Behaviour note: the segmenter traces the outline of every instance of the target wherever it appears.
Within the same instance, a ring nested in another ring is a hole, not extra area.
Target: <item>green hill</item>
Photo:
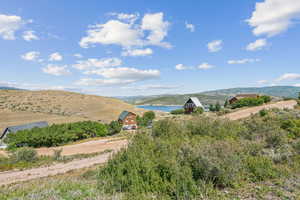
[[[276,97],[281,97],[294,98],[298,97],[300,91],[300,87],[288,86],[275,86],[271,87],[259,87],[239,88],[223,89],[191,94],[181,94],[167,95],[145,96],[125,97],[121,97],[121,99],[129,103],[139,105],[180,105],[184,104],[187,99],[192,96],[198,97],[200,101],[204,104],[214,104],[217,102],[223,104],[228,97],[233,96],[237,94],[244,93],[254,93],[263,94]]]

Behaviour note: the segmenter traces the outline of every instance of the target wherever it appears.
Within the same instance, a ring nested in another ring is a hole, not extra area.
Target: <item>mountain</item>
[[[50,123],[60,123],[82,121],[92,120],[95,121],[102,121],[107,123],[118,118],[119,114],[124,110],[132,111],[140,114],[143,110],[135,108],[136,107],[118,99],[91,95],[86,95],[72,92],[60,91],[37,91],[15,90],[0,90],[0,131],[4,128],[8,126],[18,125],[31,122],[42,121],[47,121]]]
[[[12,87],[0,86],[0,90],[20,90],[22,89]]]
[[[200,101],[204,104],[214,104],[217,102],[223,104],[228,97],[233,96],[237,94],[244,93],[254,93],[263,94],[275,97],[297,98],[300,91],[300,87],[288,86],[274,86],[270,87],[259,87],[239,88],[223,89],[219,90],[207,91],[199,93],[187,94],[162,95],[150,96],[143,96],[123,97],[119,97],[129,103],[139,105],[180,105],[184,104],[187,99],[192,96],[198,97]]]

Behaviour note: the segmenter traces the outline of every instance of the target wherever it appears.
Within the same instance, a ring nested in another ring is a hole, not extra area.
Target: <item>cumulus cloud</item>
[[[203,63],[199,65],[198,68],[198,69],[205,70],[211,69],[215,67],[216,66],[211,65],[207,63]]]
[[[255,51],[262,50],[267,44],[267,40],[265,39],[259,39],[247,45],[246,50],[251,51]]]
[[[50,61],[60,61],[64,58],[63,57],[60,53],[56,52],[51,54],[50,53],[49,60]]]
[[[222,50],[223,41],[221,40],[217,40],[213,41],[207,44],[207,45],[209,52],[217,52],[221,50]]]
[[[122,52],[122,56],[131,56],[135,57],[140,56],[146,56],[151,55],[153,54],[153,50],[149,48],[145,48],[147,49],[127,49],[127,50]]]
[[[29,41],[35,40],[39,40],[39,38],[35,33],[35,31],[29,30],[31,31],[26,31],[24,32],[22,37],[23,37],[24,40]]]
[[[151,70],[153,69],[143,70],[132,68],[123,67],[121,68],[106,68],[95,70],[87,71],[84,73],[88,75],[92,74],[99,75],[103,77],[103,79],[96,79],[86,78],[82,79],[75,83],[78,85],[93,86],[102,86],[119,85],[128,84],[151,79],[156,79],[160,77],[160,71],[158,70]]]
[[[265,0],[265,1],[257,3],[255,10],[252,14],[251,18],[247,20],[248,24],[253,28],[253,34],[257,36],[262,35],[266,35],[270,37],[281,33],[287,30],[291,26],[297,22],[295,21],[300,19],[300,0]]]
[[[44,68],[42,68],[42,71],[45,73],[56,76],[69,75],[72,73],[68,70],[66,65],[61,66],[50,64],[49,64]]]
[[[177,64],[175,67],[175,69],[180,71],[185,70],[192,69],[193,67],[188,66],[181,64]]]
[[[96,44],[111,45],[119,45],[125,48],[136,47],[140,47],[150,45],[160,46],[168,48],[172,46],[168,43],[163,41],[167,34],[169,26],[169,22],[163,20],[163,13],[155,13],[153,14],[146,14],[142,19],[142,23],[140,24],[129,22],[124,21],[124,19],[131,19],[134,17],[128,14],[118,14],[118,19],[114,19],[110,20],[104,24],[97,24],[93,26],[90,26],[87,32],[87,36],[83,37],[80,42],[80,46],[84,48],[88,48]],[[139,17],[137,15],[133,15],[136,17]],[[119,19],[123,19],[122,21]]]
[[[81,70],[85,70],[95,68],[113,67],[119,66],[122,64],[122,60],[121,60],[118,58],[107,58],[97,59],[92,58],[85,60],[77,61],[77,63],[72,66],[75,68]]]
[[[185,25],[186,29],[187,29],[191,32],[195,32],[195,25],[191,24],[187,22],[185,22]]]
[[[277,79],[277,81],[287,81],[296,80],[300,80],[300,74],[294,73],[286,73],[284,74]]]
[[[6,40],[15,40],[15,32],[22,28],[23,25],[27,23],[19,16],[11,15],[6,15],[0,14],[0,37],[1,37]]]
[[[41,52],[34,51],[30,51],[32,52],[28,52],[22,55],[21,54],[21,58],[24,60],[31,61],[37,61],[39,57],[40,53]]]
[[[231,64],[242,64],[251,63],[258,62],[261,60],[259,59],[242,59],[240,60],[230,60],[226,63]]]

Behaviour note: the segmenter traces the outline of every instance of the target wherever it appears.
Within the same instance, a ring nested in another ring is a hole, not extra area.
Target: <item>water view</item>
[[[142,108],[146,110],[159,111],[167,112],[171,112],[173,110],[180,109],[183,107],[181,106],[163,106],[147,105],[141,105],[136,107],[141,108]]]

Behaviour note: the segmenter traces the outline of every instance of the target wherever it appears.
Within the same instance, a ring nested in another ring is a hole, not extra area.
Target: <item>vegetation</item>
[[[221,106],[219,102],[218,101],[215,105],[211,104],[210,103],[209,110],[212,112],[217,112],[221,111]]]
[[[148,111],[144,113],[142,117],[138,116],[137,115],[137,120],[138,126],[142,126],[143,127],[147,126],[152,123],[152,122],[155,118],[155,113],[152,111]]]
[[[271,101],[271,97],[267,96],[261,96],[258,98],[244,98],[237,101],[233,104],[230,106],[234,109],[244,107],[249,107],[263,105],[261,104],[267,103]]]
[[[285,124],[286,119],[295,120],[298,113],[291,113],[275,110],[264,116],[257,115],[242,122],[232,122],[201,117],[196,118],[190,121],[176,122],[165,120],[155,123],[152,131],[138,134],[126,151],[120,152],[111,160],[105,168],[99,170],[98,177],[98,183],[101,190],[110,195],[118,193],[125,194],[127,199],[149,199],[153,198],[170,199],[196,199],[200,198],[213,199],[220,189],[227,188],[239,188],[246,184],[257,183],[274,179],[286,178],[299,173],[300,158],[297,153],[294,146],[299,144],[299,137],[289,137],[290,132],[289,128],[300,127],[299,123]],[[207,194],[207,187],[216,192]]]
[[[25,130],[19,131],[14,134],[8,134],[4,141],[4,142],[8,144],[8,148],[10,149],[18,147],[25,147],[23,146],[32,147],[48,147],[57,146],[71,142],[88,138],[106,136],[110,134],[115,133],[115,129],[113,132],[109,132],[107,126],[97,122],[87,121],[85,122],[78,122],[66,124],[52,125],[48,127],[42,128],[34,128],[30,130]],[[115,124],[111,124],[110,129],[114,129]]]
[[[170,113],[174,115],[178,115],[186,113],[185,112],[185,110],[183,109],[175,109],[177,110],[172,110]]]

